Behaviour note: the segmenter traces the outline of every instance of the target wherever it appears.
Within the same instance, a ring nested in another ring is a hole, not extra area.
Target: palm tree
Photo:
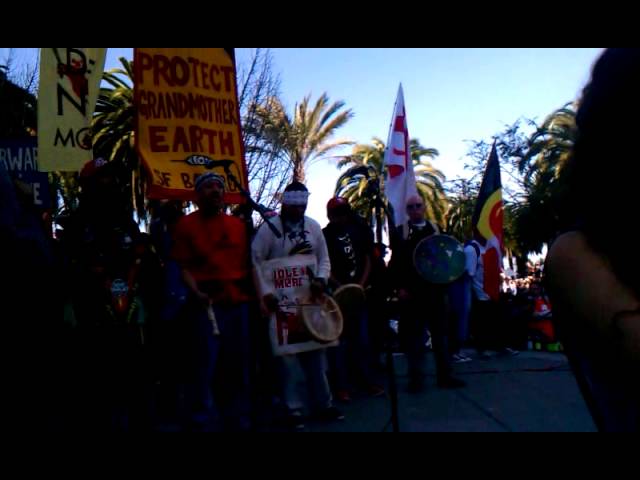
[[[552,180],[557,180],[566,164],[576,139],[577,134],[576,117],[576,103],[568,103],[550,114],[543,123],[529,139],[527,152],[523,156],[519,165],[519,171],[525,175],[525,181],[534,183],[540,179],[535,177],[542,175]]]
[[[519,203],[513,210],[515,231],[522,251],[540,251],[543,244],[552,240],[560,228],[560,213],[567,205],[563,199],[565,166],[570,155],[577,135],[576,118],[576,104],[568,103],[548,116],[543,123],[529,139],[528,147],[519,165],[519,170],[523,174],[525,190]]]
[[[432,220],[442,227],[444,227],[444,219],[447,209],[447,199],[444,190],[445,175],[441,171],[436,169],[426,158],[433,159],[439,155],[438,149],[424,147],[420,144],[418,139],[410,139],[410,148],[416,179],[416,184],[418,192],[425,202],[425,214],[428,219]]]
[[[293,172],[293,180],[304,182],[306,168],[315,160],[321,159],[336,148],[354,143],[347,140],[330,140],[336,131],[345,124],[353,115],[351,110],[342,110],[345,104],[342,100],[329,104],[329,96],[324,92],[314,106],[310,108],[310,96],[306,96],[301,103],[295,105],[293,117],[288,116],[285,108],[277,97],[269,98],[266,105],[256,105],[257,121],[268,142],[274,150],[282,150],[289,162]]]
[[[104,72],[103,79],[111,87],[101,88],[92,122],[93,145],[97,155],[102,156],[109,161],[117,162],[123,167],[123,183],[131,189],[132,196],[131,205],[136,208],[139,218],[146,218],[145,203],[146,175],[135,149],[135,134],[134,130],[135,110],[133,95],[133,64],[122,56],[120,62],[123,68],[115,68]]]
[[[457,179],[452,181],[452,185],[448,190],[448,207],[445,218],[446,231],[460,240],[466,240],[471,238],[473,230],[472,219],[478,194],[479,186],[478,182],[466,179]]]
[[[384,192],[384,173],[383,162],[385,146],[380,138],[374,137],[371,145],[359,144],[354,146],[351,154],[343,157],[339,160],[337,165],[339,169],[346,166],[350,166],[338,179],[336,183],[335,194],[347,199],[353,209],[371,223],[376,200],[371,192]],[[382,202],[387,206],[386,197]]]
[[[384,159],[385,143],[380,139],[374,136],[370,145],[362,144],[356,145],[350,155],[342,157],[338,163],[338,168],[351,166],[338,178],[335,191],[337,196],[346,197],[355,211],[371,221],[376,198],[375,192],[381,192],[381,198],[385,206],[386,214],[390,213],[388,203],[384,194]],[[434,158],[440,154],[436,149],[423,147],[417,139],[410,139],[410,151],[416,177],[418,191],[427,205],[425,216],[444,227],[444,215],[447,209],[446,197],[443,185],[445,178],[444,174],[435,168],[426,158]]]

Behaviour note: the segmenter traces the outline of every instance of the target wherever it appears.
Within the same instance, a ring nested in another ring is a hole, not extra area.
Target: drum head
[[[415,267],[420,276],[429,282],[439,284],[445,284],[453,282],[463,274],[466,266],[466,259],[463,245],[454,238],[447,235],[434,235],[420,241],[416,247],[413,258]]]
[[[333,297],[339,306],[344,316],[348,312],[349,312],[363,308],[366,299],[363,287],[358,284],[352,283],[350,284],[345,284],[337,288],[334,293]]]
[[[303,305],[300,305],[301,315],[304,324],[311,336],[317,341],[321,343],[328,343],[338,339],[342,332],[343,328],[343,318],[339,307],[335,300],[326,294],[324,298],[317,302],[313,302],[308,298]]]

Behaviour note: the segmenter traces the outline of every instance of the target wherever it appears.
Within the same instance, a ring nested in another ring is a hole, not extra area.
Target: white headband
[[[283,193],[283,204],[295,206],[306,206],[308,201],[309,193],[308,191],[288,191]]]

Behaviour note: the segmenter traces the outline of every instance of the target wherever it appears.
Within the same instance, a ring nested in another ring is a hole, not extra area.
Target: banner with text
[[[151,177],[148,193],[150,198],[194,199],[194,180],[209,169],[225,177],[227,186],[226,202],[244,203],[239,187],[248,190],[242,139],[233,49],[223,48],[136,48],[134,53],[135,101],[137,107],[136,138],[137,150]]]
[[[33,203],[36,207],[47,209],[51,207],[51,200],[47,173],[38,171],[38,164],[37,153],[38,149],[36,136],[31,138],[5,140],[0,138],[0,161],[11,176],[29,185],[33,196]]]
[[[93,158],[91,138],[89,129],[99,92],[99,87],[103,72],[107,48],[40,48],[40,77],[38,101],[38,146],[40,171],[79,171],[85,163]]]
[[[325,343],[320,343],[314,340],[307,330],[300,314],[300,306],[306,303],[310,294],[310,279],[308,275],[308,269],[315,273],[317,269],[317,264],[315,256],[309,255],[294,255],[274,259],[264,262],[261,266],[264,278],[271,282],[279,305],[278,312],[271,315],[269,330],[272,348],[275,355],[285,355],[320,349],[337,345],[337,342]]]

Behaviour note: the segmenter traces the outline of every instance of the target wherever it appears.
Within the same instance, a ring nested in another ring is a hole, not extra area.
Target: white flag
[[[394,211],[394,220],[395,226],[404,226],[408,220],[406,209],[407,200],[412,196],[417,195],[416,181],[411,156],[402,85],[400,84],[391,123],[384,159],[384,163],[387,167],[387,172],[385,184],[385,193]]]

